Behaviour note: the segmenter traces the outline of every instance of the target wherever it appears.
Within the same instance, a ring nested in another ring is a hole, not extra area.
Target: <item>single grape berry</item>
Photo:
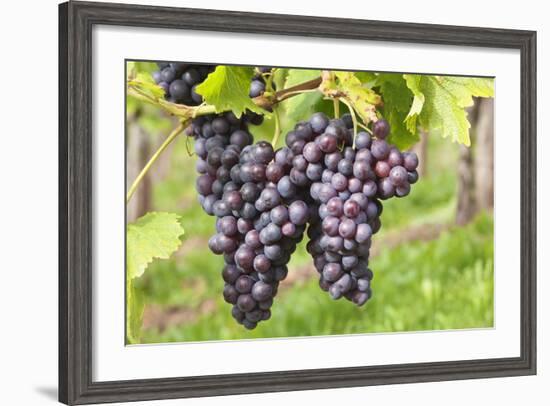
[[[407,182],[408,174],[405,168],[401,166],[396,166],[391,169],[391,170],[389,174],[389,177],[393,185],[397,187],[403,185]]]
[[[373,134],[376,138],[381,139],[385,139],[388,135],[390,131],[390,126],[388,122],[384,119],[378,119],[373,125]]]

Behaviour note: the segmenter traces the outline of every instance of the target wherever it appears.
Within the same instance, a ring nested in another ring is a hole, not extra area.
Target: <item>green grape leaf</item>
[[[144,307],[144,301],[143,292],[135,287],[135,283],[133,279],[127,277],[126,286],[126,340],[127,344],[138,344],[140,341],[140,337],[142,322]]]
[[[403,75],[404,80],[405,79],[407,87],[410,89],[414,96],[412,104],[410,110],[406,116],[405,123],[408,129],[412,132],[417,130],[417,123],[418,117],[422,110],[425,100],[424,94],[420,91],[419,85],[421,76],[415,75]]]
[[[384,117],[390,124],[391,130],[388,142],[395,145],[402,150],[408,149],[415,143],[419,141],[416,126],[408,126],[406,120],[411,107],[411,103],[413,103],[413,95],[402,75],[392,74],[379,74],[376,79],[376,84],[379,88],[384,104],[381,110]]]
[[[155,99],[163,99],[165,94],[164,89],[155,83],[150,74],[142,72],[138,72],[134,77],[128,80],[127,84],[132,87],[137,88],[144,94]],[[128,93],[129,96],[132,96],[132,93]]]
[[[277,89],[284,89],[285,87],[285,83],[288,75],[289,69],[285,68],[275,68],[273,72],[273,82],[275,85]]]
[[[196,91],[203,96],[205,103],[215,106],[216,112],[232,111],[238,117],[248,110],[261,114],[270,115],[267,111],[258,106],[250,99],[249,94],[250,82],[254,74],[254,69],[251,67],[244,67],[219,65],[207,78],[204,82],[197,86]]]
[[[336,95],[341,94],[352,106],[355,111],[360,117],[364,124],[368,124],[375,116],[375,106],[381,103],[381,99],[379,95],[375,93],[372,89],[363,84],[354,72],[334,71],[333,73],[338,82],[335,84],[328,84],[330,91],[334,92]]]
[[[471,96],[478,97],[494,97],[494,78],[486,78],[464,77],[446,77],[446,80],[457,85],[461,85],[465,87],[471,92]]]
[[[438,134],[445,138],[448,137],[453,141],[469,146],[471,145],[469,133],[470,125],[465,108],[473,105],[473,97],[494,97],[493,79],[485,78],[452,77],[442,76],[411,75],[404,75],[407,85],[414,95],[412,109],[407,118],[409,127],[418,120],[419,124],[434,134]]]
[[[366,87],[372,88],[376,82],[378,78],[377,74],[373,72],[370,72],[358,71],[354,73],[357,78],[361,82],[363,86],[368,86]]]
[[[127,225],[126,248],[127,252],[126,256],[127,262],[127,275],[129,279],[141,276],[149,264],[156,258],[165,259],[169,258],[171,254],[177,250],[181,244],[180,237],[184,234],[184,230],[179,221],[180,217],[175,213],[150,212],[140,218],[136,222]]]
[[[294,122],[308,119],[310,115],[314,113],[316,104],[322,99],[323,95],[321,92],[315,91],[294,96],[282,102],[286,113],[290,119],[294,121]],[[289,69],[287,72],[286,79],[284,87],[285,89],[313,79],[318,78],[321,74],[320,70],[302,69]]]

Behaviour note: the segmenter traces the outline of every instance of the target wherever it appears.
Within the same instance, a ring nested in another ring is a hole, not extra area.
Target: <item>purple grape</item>
[[[407,171],[413,171],[417,169],[418,165],[418,158],[416,154],[412,152],[407,152],[403,154],[403,165]]]
[[[361,224],[357,225],[355,238],[357,242],[361,244],[362,243],[366,242],[372,235],[372,231],[371,227],[367,224],[363,223],[365,224]]]
[[[313,131],[319,134],[323,132],[325,130],[329,123],[329,119],[328,118],[325,114],[321,113],[316,113],[311,116],[309,122]]]
[[[355,140],[355,145],[358,150],[365,148],[369,148],[371,145],[371,138],[370,136],[367,132],[361,131],[357,133]]]
[[[389,124],[386,120],[382,119],[378,119],[373,125],[373,135],[377,138],[381,140],[385,139],[388,135],[390,131],[390,126]]]
[[[345,202],[343,206],[343,212],[346,217],[351,218],[357,217],[361,209],[361,208],[358,202],[350,199]]]
[[[374,172],[378,178],[384,178],[389,176],[391,170],[391,166],[385,161],[378,161],[375,166]]]
[[[408,172],[408,174],[407,179],[410,184],[413,184],[417,182],[419,177],[419,175],[417,171],[415,170],[416,171]]]
[[[232,216],[226,216],[219,219],[220,232],[227,236],[232,236],[236,235],[238,231],[237,224],[237,220]]]
[[[348,181],[347,177],[340,173],[335,173],[331,180],[331,184],[332,186],[335,190],[340,192],[346,190],[348,186]]]
[[[253,310],[256,305],[256,302],[250,294],[246,294],[242,295],[239,295],[237,300],[236,303],[239,309],[243,312],[248,312],[252,310]]]
[[[253,299],[259,302],[262,302],[272,298],[273,290],[272,286],[268,284],[261,281],[257,282],[256,282],[252,288],[252,295]]]
[[[389,154],[390,148],[388,144],[385,140],[380,139],[376,139],[372,142],[371,149],[371,155],[378,160],[383,160],[387,158]]]
[[[327,216],[329,217],[324,218],[322,224],[322,228],[323,232],[330,236],[334,236],[338,235],[339,228],[340,224],[340,222],[338,218],[331,216]]]
[[[308,219],[308,208],[305,202],[301,201],[302,200],[297,200],[290,205],[288,209],[289,218],[292,223],[298,226],[306,223]]]
[[[339,234],[342,238],[354,238],[356,231],[356,225],[354,221],[350,219],[343,219],[338,228]]]
[[[250,292],[254,283],[254,281],[250,276],[246,275],[241,275],[236,281],[234,286],[237,291],[238,292],[242,294]]]
[[[403,157],[402,155],[397,148],[393,147],[390,150],[387,160],[388,164],[392,167],[398,166],[403,164]]]
[[[323,157],[323,153],[317,144],[313,142],[309,142],[304,146],[303,151],[303,155],[306,160],[312,163],[316,163],[320,161]]]
[[[387,199],[393,196],[395,192],[395,188],[392,182],[389,178],[384,178],[379,182],[378,187],[378,191],[379,197],[383,199]]]
[[[405,182],[404,183],[396,187],[395,193],[397,197],[403,197],[407,196],[410,192],[411,188],[409,183]]]
[[[407,181],[408,175],[407,171],[404,167],[400,166],[396,166],[391,169],[391,170],[389,174],[389,177],[393,185],[397,187],[399,186],[403,186]]]
[[[337,197],[332,197],[326,204],[326,209],[329,214],[336,217],[340,217],[343,213],[343,200]]]
[[[338,145],[337,138],[333,136],[327,134],[323,134],[316,141],[320,150],[325,153],[331,153],[336,151],[338,147]]]

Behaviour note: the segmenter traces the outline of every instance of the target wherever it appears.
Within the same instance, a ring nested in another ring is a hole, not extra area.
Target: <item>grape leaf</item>
[[[289,69],[285,68],[275,68],[273,72],[273,82],[275,85],[277,90],[278,89],[283,89],[285,88],[285,84],[288,74]]]
[[[139,88],[142,92],[151,97],[155,99],[163,99],[165,93],[164,89],[155,83],[150,74],[142,72],[138,72],[135,77],[128,80],[127,84],[134,87]],[[129,97],[133,94],[128,93]]]
[[[126,248],[126,341],[130,344],[139,343],[144,304],[142,292],[135,288],[135,279],[141,276],[151,261],[156,258],[167,259],[181,244],[180,237],[184,234],[184,230],[179,221],[180,217],[172,213],[149,212],[135,222],[127,225]]]
[[[413,75],[403,75],[404,80],[405,79],[407,87],[411,90],[414,95],[413,101],[410,110],[407,115],[405,121],[407,128],[412,132],[417,130],[417,120],[422,110],[424,103],[425,99],[424,94],[420,91],[419,84],[421,76]]]
[[[408,149],[419,140],[416,126],[409,127],[406,123],[407,115],[411,108],[411,103],[413,103],[413,93],[409,89],[402,75],[392,74],[381,74],[377,76],[376,83],[380,90],[384,103],[382,110],[383,117],[389,122],[391,129],[390,136],[387,141],[395,145],[402,150]]]
[[[291,97],[283,102],[286,113],[294,122],[308,119],[310,115],[314,113],[316,104],[322,99],[323,95],[322,92],[310,92]],[[287,73],[286,79],[284,87],[285,89],[316,78],[320,76],[321,74],[319,70],[304,69],[289,69]]]
[[[494,93],[493,79],[485,78],[452,77],[440,76],[413,75],[404,75],[407,85],[414,95],[412,109],[407,118],[409,128],[418,119],[420,124],[432,133],[451,138],[455,142],[470,146],[469,130],[470,126],[465,108],[473,105],[473,96],[486,97],[492,97]]]
[[[215,106],[216,112],[232,111],[238,117],[248,110],[261,114],[270,115],[267,111],[259,107],[250,99],[249,94],[250,82],[255,70],[251,67],[244,67],[219,65],[207,78],[204,82],[197,86],[196,91],[203,96],[205,103]]]
[[[471,92],[471,96],[478,97],[494,97],[494,78],[486,78],[464,77],[446,77],[446,80],[451,83],[453,83],[458,86],[461,85],[467,88]]]
[[[374,86],[377,80],[378,76],[373,72],[358,71],[354,73],[356,77],[357,77],[364,87],[365,86],[371,88]]]
[[[365,124],[368,124],[373,118],[375,114],[375,105],[381,104],[381,97],[370,88],[363,84],[353,72],[338,71],[334,71],[334,74],[338,81],[336,85],[337,92],[344,94],[346,99],[350,102],[353,108]]]
[[[135,222],[127,225],[126,250],[127,248],[127,274],[130,279],[141,276],[151,261],[155,258],[168,259],[173,252],[177,250],[181,243],[180,236],[184,235],[184,230],[179,221],[180,217],[173,213],[151,212],[140,218]]]
[[[126,285],[126,301],[127,305],[126,310],[126,340],[128,344],[136,344],[140,342],[140,337],[143,313],[144,309],[144,301],[143,294],[140,290],[136,289],[133,279],[127,278]]]

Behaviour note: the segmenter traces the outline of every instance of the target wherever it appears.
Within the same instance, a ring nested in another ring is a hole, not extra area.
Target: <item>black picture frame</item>
[[[100,3],[68,2],[59,5],[59,401],[68,404],[80,404],[177,398],[329,388],[526,375],[536,374],[536,32],[530,31],[315,17]],[[92,27],[97,24],[123,26],[220,31],[414,43],[518,49],[521,56],[521,237],[521,310],[521,352],[519,357],[508,358],[306,370],[157,379],[98,382],[92,380],[92,139]]]

